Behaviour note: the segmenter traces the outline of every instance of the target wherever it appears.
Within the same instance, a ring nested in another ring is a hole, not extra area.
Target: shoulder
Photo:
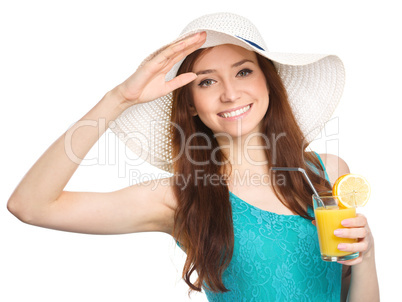
[[[318,154],[321,158],[326,170],[331,183],[334,183],[337,179],[339,177],[350,172],[349,168],[347,164],[343,159],[336,155],[330,154]]]

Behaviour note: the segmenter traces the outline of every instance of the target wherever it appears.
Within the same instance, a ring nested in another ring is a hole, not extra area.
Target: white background
[[[6,202],[21,178],[48,146],[72,124],[92,108],[103,95],[130,75],[148,54],[174,39],[189,21],[205,13],[228,11],[241,14],[253,21],[260,30],[271,51],[337,54],[344,60],[347,75],[344,95],[327,131],[313,145],[318,152],[336,153],[346,160],[352,172],[364,175],[372,184],[372,197],[367,206],[360,211],[368,217],[376,242],[376,256],[382,300],[389,301],[400,295],[400,227],[397,223],[401,216],[400,171],[400,122],[402,51],[400,40],[401,20],[397,1],[251,1],[121,1],[77,1],[1,1],[0,3],[0,113],[1,117],[0,220],[0,301],[188,301],[186,284],[180,279],[184,256],[169,236],[155,233],[108,236],[82,235],[43,229],[21,223],[6,210]],[[132,167],[132,157],[111,133],[107,132],[88,155],[88,159],[98,160],[99,164],[80,167],[67,186],[68,190],[95,191],[117,190],[139,180],[130,176],[129,169],[138,170],[146,176],[161,173],[145,165]],[[191,301],[206,301],[204,294],[195,294]]]

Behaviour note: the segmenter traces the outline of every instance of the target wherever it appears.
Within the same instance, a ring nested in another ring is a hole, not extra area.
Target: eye
[[[253,71],[249,69],[244,69],[240,71],[239,71],[237,75],[237,76],[241,77],[245,77],[251,74]]]
[[[210,79],[206,79],[202,81],[198,84],[198,86],[203,87],[208,87],[215,83],[217,81]]]

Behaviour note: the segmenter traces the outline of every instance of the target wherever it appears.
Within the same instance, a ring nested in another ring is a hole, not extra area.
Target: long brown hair
[[[201,291],[201,287],[206,286],[210,291],[221,292],[228,291],[222,280],[222,274],[229,264],[233,255],[234,239],[232,213],[228,187],[225,181],[226,167],[211,163],[212,149],[216,162],[223,163],[227,161],[212,131],[196,116],[192,116],[190,108],[193,104],[191,88],[187,85],[173,92],[173,106],[171,120],[175,127],[171,127],[172,135],[172,153],[175,160],[173,164],[174,171],[189,182],[175,182],[174,191],[178,204],[175,214],[173,235],[180,243],[187,255],[183,270],[183,278],[192,290]],[[328,190],[329,184],[325,179],[320,163],[315,154],[305,150],[307,145],[289,104],[287,94],[281,79],[272,62],[257,54],[258,63],[265,76],[269,90],[269,106],[262,123],[262,133],[269,138],[284,134],[280,139],[275,140],[275,148],[265,148],[269,168],[275,166],[304,168],[318,191]],[[282,203],[294,213],[308,219],[312,219],[307,212],[307,207],[311,205],[311,197],[313,193],[301,173],[281,172],[282,179],[286,179],[286,186],[272,183],[275,193]],[[191,71],[196,60],[205,49],[201,49],[186,57],[177,74]],[[189,279],[195,270],[198,276],[194,283]],[[271,182],[279,176],[270,170]],[[202,148],[187,148],[191,139],[191,146],[205,146]],[[179,156],[184,149],[186,156]],[[211,176],[215,178],[215,182],[211,182]],[[206,163],[199,166],[195,163]]]

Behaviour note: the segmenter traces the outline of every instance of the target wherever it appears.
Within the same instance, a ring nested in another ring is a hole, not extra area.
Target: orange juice
[[[357,239],[341,238],[334,235],[334,230],[342,228],[341,221],[345,219],[350,218],[356,217],[356,210],[354,207],[350,208],[340,208],[337,206],[327,206],[326,208],[322,207],[318,207],[314,209],[318,235],[320,249],[322,256],[330,258],[333,257],[339,257],[351,254],[350,252],[340,251],[337,247],[339,243],[352,243],[357,242]]]

